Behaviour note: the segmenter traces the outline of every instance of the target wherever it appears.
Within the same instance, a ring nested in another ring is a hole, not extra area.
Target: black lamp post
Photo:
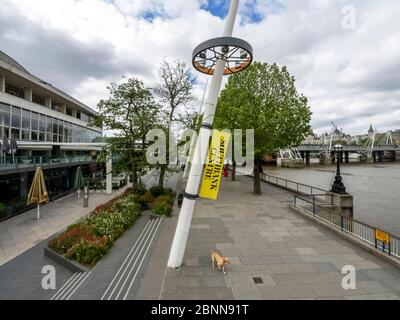
[[[335,149],[337,156],[337,167],[336,174],[332,187],[330,191],[335,193],[342,194],[346,194],[346,189],[342,181],[342,178],[340,174],[340,159],[343,148],[343,146],[339,144],[337,145],[335,145]]]

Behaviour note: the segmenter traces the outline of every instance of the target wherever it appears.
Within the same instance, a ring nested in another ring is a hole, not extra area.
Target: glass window
[[[57,134],[53,134],[53,142],[58,142],[58,135]]]
[[[33,141],[37,141],[38,139],[38,132],[34,131],[32,131],[31,134],[31,140]]]
[[[20,129],[14,128],[12,128],[11,131],[11,137],[14,136],[16,140],[20,140]]]
[[[47,117],[47,133],[52,133],[52,118],[48,116]]]
[[[70,123],[68,123],[68,142],[71,143],[72,143],[72,124]]]
[[[9,127],[10,123],[10,106],[6,105],[0,103],[0,126]]]
[[[39,134],[39,141],[45,141],[46,140],[46,136],[45,133],[41,132]]]
[[[64,122],[61,120],[59,120],[59,134],[62,135],[63,135]]]
[[[11,125],[12,127],[20,129],[21,127],[21,108],[13,107],[12,108],[12,118]]]
[[[58,120],[54,118],[53,119],[53,134],[58,134]]]
[[[46,116],[41,114],[39,116],[39,130],[42,132],[46,132]]]
[[[26,130],[30,130],[30,111],[22,109],[22,128]]]
[[[81,120],[87,122],[89,122],[89,116],[87,114],[83,113],[81,113]]]
[[[31,130],[38,131],[39,127],[38,122],[38,113],[34,112],[33,112],[31,114]]]
[[[26,130],[22,130],[22,140],[30,140],[30,139],[29,135],[30,131]]]
[[[4,136],[9,137],[9,127],[4,127],[0,126],[0,137],[2,138]]]

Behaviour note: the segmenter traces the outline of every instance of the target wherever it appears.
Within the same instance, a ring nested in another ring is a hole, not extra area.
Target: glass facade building
[[[5,136],[9,138],[13,136],[17,140],[37,142],[70,143],[92,143],[101,142],[102,133],[79,125],[40,113],[35,112],[15,106],[11,106],[0,102],[0,137]]]
[[[0,157],[0,222],[28,209],[26,202],[36,168],[40,166],[43,170],[46,187],[51,200],[74,191],[74,184],[76,169],[80,167],[86,181],[94,181],[95,177],[103,178],[105,171],[105,166],[103,162],[98,160],[104,146],[102,135],[102,128],[90,126],[90,121],[96,117],[96,111],[48,83],[30,73],[15,60],[0,51],[0,142],[3,147],[3,139],[7,137],[9,144],[13,138],[17,141],[16,149],[4,151],[8,149],[1,148]]]

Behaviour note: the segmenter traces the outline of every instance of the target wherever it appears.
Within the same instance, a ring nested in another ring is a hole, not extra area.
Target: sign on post
[[[384,231],[377,229],[375,231],[375,236],[376,240],[383,242],[387,244],[390,243],[390,237],[388,233]]]
[[[214,130],[212,135],[212,139],[208,154],[207,161],[203,174],[199,196],[203,198],[214,200],[218,199],[218,193],[220,185],[221,177],[223,170],[224,164],[224,160],[229,141],[231,134],[228,132]]]
[[[390,240],[390,236],[387,232],[377,229],[375,229],[375,246],[377,249],[378,245],[378,241],[381,241],[382,243],[382,250],[385,251],[385,244],[388,244],[388,250],[389,256],[391,253]]]

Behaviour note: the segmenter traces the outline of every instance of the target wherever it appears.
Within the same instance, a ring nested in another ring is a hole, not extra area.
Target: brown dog
[[[211,250],[211,259],[213,270],[215,267],[215,262],[217,262],[218,269],[221,270],[221,268],[222,268],[223,273],[226,274],[225,267],[226,265],[230,264],[230,261],[228,257],[223,257],[219,254],[216,252]]]

